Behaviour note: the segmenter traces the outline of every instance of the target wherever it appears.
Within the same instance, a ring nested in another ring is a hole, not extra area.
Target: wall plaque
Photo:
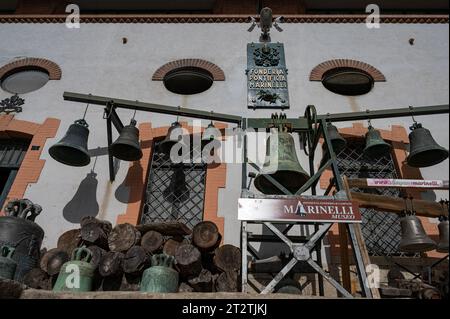
[[[238,216],[238,220],[279,221],[323,222],[326,223],[362,223],[362,217],[358,205],[352,201],[336,200],[316,199],[297,197],[298,198],[280,199],[265,199],[243,198],[239,198]]]
[[[283,44],[279,43],[249,43],[247,46],[247,68],[246,72],[247,76],[248,94],[248,107],[254,109],[258,108],[271,109],[289,109],[288,85],[287,78],[287,71]]]

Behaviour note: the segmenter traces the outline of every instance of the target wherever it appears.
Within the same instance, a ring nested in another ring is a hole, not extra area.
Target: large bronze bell
[[[40,252],[41,246],[44,236],[44,230],[35,222],[35,218],[41,213],[42,209],[39,205],[33,203],[27,199],[9,201],[5,208],[6,216],[0,216],[0,246],[9,246],[15,249],[12,259],[17,263],[14,280],[22,282],[24,277],[29,271],[37,266],[40,258]]]
[[[432,166],[438,164],[447,159],[449,155],[449,151],[437,144],[433,138],[429,130],[425,128],[424,129],[420,123],[415,123],[410,129],[413,131],[409,134],[410,148],[410,153],[407,159],[408,165],[414,167],[427,167]]]
[[[439,232],[439,242],[437,246],[437,251],[443,253],[448,253],[449,251],[449,222],[447,218],[443,219],[442,218],[438,226]]]
[[[88,152],[88,140],[89,132],[88,125],[85,120],[76,120],[69,128],[65,136],[56,144],[50,147],[49,152],[52,158],[61,163],[71,166],[79,167],[88,165],[90,162],[90,156]]]
[[[334,151],[336,155],[340,153],[345,148],[347,144],[346,139],[343,138],[340,134],[336,126],[335,126],[328,122],[326,127],[327,131],[333,150]]]
[[[369,158],[378,158],[389,153],[392,147],[391,145],[383,140],[379,131],[375,129],[370,125],[366,134],[366,145],[363,151],[364,155]]]
[[[285,194],[280,190],[266,177],[270,176],[292,193],[296,193],[307,181],[310,177],[302,167],[299,162],[297,156],[293,137],[288,132],[278,132],[275,134],[271,134],[267,140],[266,154],[266,158],[264,166],[254,180],[254,184],[257,189],[264,194]],[[275,136],[278,141],[273,141]]]
[[[128,126],[124,126],[117,140],[111,145],[110,150],[112,155],[117,158],[121,160],[128,161],[137,161],[141,159],[143,155],[139,142],[139,130],[136,126],[136,122],[133,118]]]
[[[164,140],[159,144],[159,148],[161,152],[167,155],[170,155],[170,152],[173,146],[180,141],[179,137],[171,136],[174,134],[173,132],[179,129],[181,129],[181,124],[178,122],[174,122],[169,129],[167,134]]]
[[[402,237],[399,246],[399,250],[405,252],[424,252],[436,249],[436,244],[426,233],[422,224],[420,220],[417,216],[413,215],[407,215],[400,218],[401,229],[402,233]]]

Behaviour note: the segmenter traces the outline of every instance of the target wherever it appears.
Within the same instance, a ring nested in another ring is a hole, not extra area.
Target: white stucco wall
[[[74,196],[80,183],[93,167],[73,168],[58,163],[48,156],[48,148],[62,137],[71,123],[82,115],[86,105],[63,101],[62,94],[67,91],[106,96],[241,115],[245,117],[266,117],[275,111],[265,110],[252,111],[246,108],[246,43],[258,40],[258,32],[247,33],[248,24],[83,24],[80,29],[68,29],[62,24],[0,24],[0,66],[18,57],[40,57],[55,61],[62,69],[63,75],[61,81],[51,81],[42,89],[22,96],[26,101],[22,112],[15,118],[41,123],[48,117],[54,117],[62,120],[57,136],[46,143],[41,158],[47,160],[38,183],[29,185],[25,196],[43,207],[43,212],[37,221],[46,231],[44,246],[53,247],[62,231],[75,227],[63,217],[63,208]],[[449,104],[449,24],[385,24],[379,29],[367,29],[364,24],[286,24],[282,33],[274,31],[271,40],[285,43],[291,106],[286,112],[289,117],[303,116],[306,105],[314,104],[320,113],[346,112],[416,106]],[[319,63],[336,58],[354,59],[368,63],[379,69],[386,76],[387,82],[377,82],[374,89],[366,95],[355,97],[340,96],[326,90],[320,82],[309,82],[309,72]],[[201,94],[190,96],[177,95],[167,91],[162,83],[151,81],[152,73],[163,64],[180,58],[199,58],[213,62],[224,70],[227,81],[214,83],[211,89]],[[125,212],[126,205],[115,198],[115,191],[121,185],[129,166],[126,162],[121,162],[115,183],[109,184],[108,156],[100,156],[95,167],[98,183],[96,199],[100,208],[99,217],[115,222],[118,215]],[[239,245],[239,224],[237,220],[237,205],[241,184],[240,165],[227,165],[227,187],[220,191],[219,215],[225,217],[225,241]],[[102,118],[103,108],[91,107],[87,115],[90,131],[89,149],[106,146],[106,123]],[[448,114],[418,118],[433,134],[438,143],[449,148]],[[425,179],[449,179],[448,160],[438,165],[421,171]],[[137,112],[137,122],[152,122],[154,127],[169,125],[175,117]],[[382,129],[389,129],[391,125],[411,125],[411,118],[399,118],[390,120],[374,120],[373,125]],[[133,112],[118,110],[123,122],[128,122]],[[448,198],[448,192],[436,192],[436,198]],[[9,93],[0,90],[0,99],[10,97]],[[307,158],[299,152],[302,164],[306,167]],[[337,123],[338,127],[348,127],[351,123]],[[128,44],[122,44],[122,37],[128,37]],[[408,41],[415,37],[415,43],[412,47]]]

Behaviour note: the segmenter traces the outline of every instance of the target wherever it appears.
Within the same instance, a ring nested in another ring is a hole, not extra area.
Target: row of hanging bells
[[[88,149],[89,126],[85,119],[86,113],[89,105],[88,104],[83,118],[78,120],[71,124],[64,137],[57,143],[50,147],[49,152],[52,158],[59,162],[69,166],[82,167],[90,164],[90,155]],[[139,130],[136,126],[137,123],[134,116],[129,125],[124,126],[121,131],[119,136],[113,144],[108,148],[111,155],[121,160],[128,161],[137,161],[141,159],[143,155],[139,140]]]

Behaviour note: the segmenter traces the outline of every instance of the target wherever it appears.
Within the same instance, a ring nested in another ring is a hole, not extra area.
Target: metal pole
[[[243,118],[239,116],[197,110],[149,103],[106,97],[82,94],[70,92],[64,92],[63,96],[65,100],[70,101],[84,103],[88,103],[92,105],[101,105],[105,106],[111,103],[113,103],[116,108],[120,108],[157,113],[188,117],[232,123],[240,124]]]

